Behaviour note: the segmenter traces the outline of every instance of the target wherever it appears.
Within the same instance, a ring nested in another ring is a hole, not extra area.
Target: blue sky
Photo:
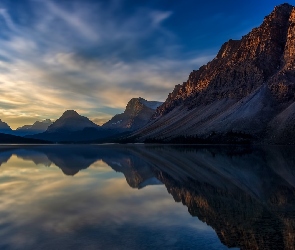
[[[104,0],[100,1],[86,0],[1,0],[0,5],[0,89],[2,96],[0,103],[0,118],[14,128],[47,118],[56,119],[67,109],[74,109],[100,124],[107,120],[115,114],[123,111],[130,98],[140,96],[149,100],[164,101],[175,85],[186,81],[190,72],[213,59],[223,43],[230,39],[239,39],[253,28],[261,24],[264,17],[272,11],[275,6],[284,2],[274,0],[222,1],[131,0]],[[295,0],[288,3],[295,5]]]

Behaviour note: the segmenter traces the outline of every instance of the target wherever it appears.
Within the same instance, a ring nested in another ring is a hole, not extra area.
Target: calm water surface
[[[0,146],[0,249],[229,249],[295,249],[295,149],[291,147],[269,147],[191,146],[124,145],[62,146]]]

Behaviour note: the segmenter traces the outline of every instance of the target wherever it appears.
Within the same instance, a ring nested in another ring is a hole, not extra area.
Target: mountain
[[[22,136],[26,135],[30,135],[40,133],[45,132],[52,123],[53,122],[49,119],[45,119],[47,120],[40,121],[36,121],[34,124],[30,125],[25,125],[16,129],[14,132],[16,134]]]
[[[119,114],[115,115],[112,119],[103,125],[102,127],[111,129],[115,129],[123,131],[127,130],[132,131],[140,128],[147,124],[148,122],[151,118],[157,108],[161,105],[162,105],[162,102],[152,101],[148,101],[140,97],[138,98],[132,98],[128,103],[124,112],[124,113]]]
[[[295,142],[295,100],[294,96],[295,88],[295,8],[288,4],[283,4],[276,7],[270,15],[266,16],[260,27],[254,29],[240,40],[230,40],[223,45],[215,58],[207,64],[190,73],[187,81],[180,85],[176,85],[173,91],[168,96],[165,102],[157,109],[148,125],[136,132],[131,139],[135,138],[139,141],[180,141],[185,142],[189,139],[193,142],[246,143],[250,142],[259,143],[270,143],[287,144]]]
[[[72,110],[68,110],[63,113],[61,117],[51,124],[45,132],[33,135],[25,136],[28,138],[32,138],[46,140],[54,142],[85,142],[92,141],[107,137],[112,135],[117,132],[109,130],[108,129],[104,129],[97,125],[91,121],[86,117],[79,115],[76,111]]]
[[[82,130],[86,128],[94,128],[98,130],[99,126],[91,121],[86,117],[79,115],[76,111],[72,110],[66,110],[62,115],[62,116],[49,126],[46,132],[49,133],[60,132],[64,131],[69,132],[78,131]]]
[[[0,133],[5,133],[9,134],[13,131],[12,130],[8,124],[4,122],[0,119]]]

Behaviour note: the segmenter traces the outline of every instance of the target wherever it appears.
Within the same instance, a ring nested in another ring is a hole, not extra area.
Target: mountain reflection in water
[[[49,167],[54,164],[59,167],[65,175],[77,175],[82,170],[101,162],[105,163],[117,172],[123,173],[129,186],[135,189],[139,189],[164,184],[168,192],[176,202],[180,202],[186,206],[190,214],[213,228],[224,247],[246,249],[295,249],[295,152],[293,147],[195,146],[128,145],[101,145],[85,146],[74,145],[58,146],[1,146],[0,151],[0,193],[3,198],[7,191],[3,185],[9,185],[8,179],[17,178],[12,174],[1,171],[13,155],[23,160],[28,160]],[[180,229],[175,232],[180,234],[184,242],[180,242],[182,249],[189,249],[193,246],[210,249],[220,249],[221,245],[217,243],[212,244],[212,239],[203,239],[203,246],[189,242],[194,239],[191,234],[186,236]],[[23,201],[20,192],[10,201],[3,200],[0,204],[0,215],[4,216],[6,212],[4,208],[11,206],[20,206]],[[52,213],[71,200],[56,204],[51,200],[41,204],[38,209],[42,210],[49,205]],[[61,231],[70,230],[72,221],[66,228],[59,226],[55,219],[54,214],[50,214],[54,227]],[[6,236],[3,232],[8,222],[2,219],[0,223],[0,237]],[[22,248],[22,243],[31,240],[27,238],[14,240],[20,243],[13,248]],[[46,193],[51,184],[48,180],[47,186],[38,187],[40,191]],[[69,208],[68,215],[75,217],[76,210]],[[0,247],[7,248],[13,247],[8,243],[0,243]],[[137,206],[139,202],[129,201],[128,206]],[[81,202],[81,210],[89,208],[83,206],[92,204]],[[170,238],[170,250],[177,246]],[[160,213],[164,214],[167,207],[159,208]],[[72,179],[74,185],[79,185],[79,180]],[[122,240],[118,240],[118,246],[124,247]],[[127,248],[139,248],[135,243]],[[118,207],[118,220],[125,220],[119,216],[120,207]],[[80,197],[78,201],[88,199],[90,197]],[[145,242],[140,242],[139,245],[144,249]],[[9,188],[15,189],[15,185],[10,184]],[[71,245],[58,246],[62,249]],[[18,185],[22,185],[21,180],[17,180]],[[52,226],[48,219],[48,229]],[[109,186],[107,192],[113,192]],[[149,245],[149,247],[156,247],[159,245]],[[94,231],[99,234],[101,229]],[[115,230],[125,230],[120,227]],[[141,190],[135,194],[140,195]]]

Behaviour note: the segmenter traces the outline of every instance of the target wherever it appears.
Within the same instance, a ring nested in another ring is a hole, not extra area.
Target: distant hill
[[[31,135],[40,133],[45,132],[52,123],[53,122],[49,119],[45,119],[47,120],[40,121],[36,121],[34,124],[30,125],[25,125],[16,129],[17,130],[13,131],[15,135],[23,136],[27,135]]]
[[[27,138],[22,137],[18,136],[16,136],[8,134],[0,133],[0,144],[45,144],[50,143],[50,142],[43,140]]]

